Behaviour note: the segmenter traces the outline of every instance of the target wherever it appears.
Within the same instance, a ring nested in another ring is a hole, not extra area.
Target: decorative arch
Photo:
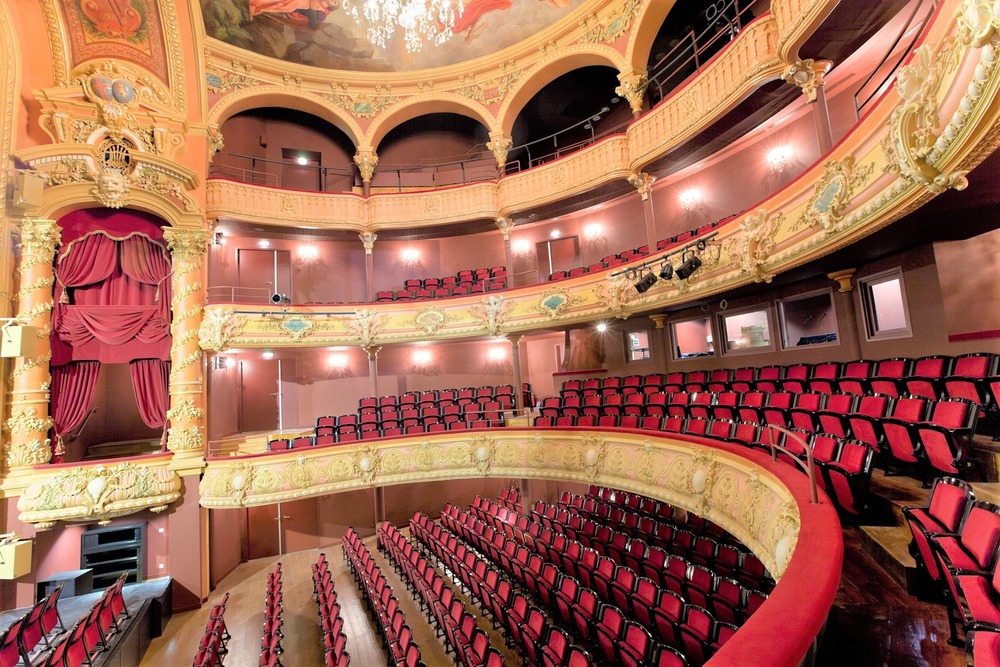
[[[44,200],[34,217],[57,220],[72,212],[98,206],[93,194],[94,183],[87,181],[47,187],[44,191]],[[172,199],[158,193],[135,187],[131,193],[127,208],[153,215],[164,220],[169,227],[203,228],[205,219],[200,212],[185,211]]]
[[[497,119],[482,105],[458,94],[444,94],[442,95],[426,96],[409,98],[380,116],[377,121],[370,126],[367,133],[367,146],[377,149],[380,143],[391,130],[405,122],[421,116],[433,113],[454,113],[480,122],[491,132],[496,129]]]
[[[609,47],[590,44],[580,44],[560,50],[558,57],[548,61],[543,61],[533,69],[523,74],[520,83],[506,98],[498,113],[502,130],[507,133],[511,132],[517,116],[531,98],[547,85],[560,76],[576,69],[591,66],[607,66],[621,72],[630,70],[620,53]]]
[[[630,38],[625,50],[625,58],[634,70],[645,70],[654,41],[667,16],[676,4],[678,0],[664,0],[660,2],[651,2],[644,5],[635,19],[636,28],[630,34]]]
[[[231,93],[214,106],[209,114],[208,120],[209,124],[219,127],[227,120],[240,112],[263,107],[275,107],[293,109],[312,114],[330,123],[347,134],[356,147],[361,145],[365,133],[355,119],[327,99],[319,95],[303,91],[294,91],[278,86],[256,86]]]

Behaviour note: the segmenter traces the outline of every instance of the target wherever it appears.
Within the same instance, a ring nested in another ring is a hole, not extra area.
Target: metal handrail
[[[787,437],[791,437],[800,443],[807,456],[807,462],[802,462],[794,452],[772,441],[770,445],[772,460],[777,462],[777,453],[779,450],[784,453],[789,455],[790,459],[803,468],[808,477],[812,504],[819,504],[818,492],[816,483],[815,472],[815,464],[812,449],[800,435],[780,426],[765,422],[764,427],[773,429],[783,434]]]
[[[211,286],[206,289],[207,299],[209,303],[235,303],[239,302],[248,303],[270,303],[271,291],[266,288],[257,288],[222,285]],[[239,294],[240,298],[236,298]]]
[[[697,34],[692,30],[685,34],[677,44],[653,66],[649,68],[648,89],[655,87],[658,95],[657,102],[664,98],[664,86],[674,75],[693,62],[694,70],[691,74],[698,73],[710,58],[711,54],[707,57],[701,57],[723,37],[728,37],[730,41],[740,32],[745,24],[744,15],[762,0],[752,0],[741,9],[739,0],[732,0],[716,10],[718,19],[706,27],[701,33]],[[723,15],[733,6],[737,10],[731,20]],[[682,52],[691,51],[690,56],[684,56]]]
[[[907,20],[901,27],[899,32],[879,62],[862,84],[858,88],[853,97],[855,107],[856,117],[860,119],[862,109],[870,103],[888,81],[894,77],[903,61],[912,51],[914,45],[924,31],[929,21],[936,11],[940,0],[930,0],[930,6],[926,16],[919,23],[919,30],[913,30],[915,18],[919,9],[927,3],[923,0],[914,3],[913,10]],[[884,66],[905,36],[909,32],[914,33],[907,48],[903,49],[895,63],[863,102],[859,102],[860,96]]]

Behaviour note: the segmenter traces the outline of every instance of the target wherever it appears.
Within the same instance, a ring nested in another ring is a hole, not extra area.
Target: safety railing
[[[794,439],[799,443],[806,454],[807,459],[804,463],[794,452],[777,443],[772,440],[770,444],[772,460],[777,462],[779,451],[787,455],[790,460],[803,469],[808,477],[812,504],[819,504],[816,480],[816,469],[812,449],[800,435],[776,424],[765,423],[763,427],[772,429]]]
[[[255,288],[235,286],[211,286],[206,289],[208,303],[244,303],[263,304],[270,303],[272,293],[266,288]]]

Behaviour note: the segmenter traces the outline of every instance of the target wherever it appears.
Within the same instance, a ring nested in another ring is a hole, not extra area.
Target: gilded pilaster
[[[53,423],[49,414],[51,350],[49,340],[53,303],[54,255],[61,242],[61,230],[53,220],[24,218],[20,229],[20,289],[16,295],[18,320],[38,329],[38,338],[35,357],[17,359],[12,372],[11,411],[5,425],[10,437],[5,456],[5,463],[9,469],[23,468],[48,462],[52,455],[48,433]]]
[[[832,65],[831,61],[806,59],[796,61],[788,66],[781,78],[785,81],[798,86],[807,97],[809,102],[816,102],[819,88],[823,86],[825,82],[824,78]]]
[[[204,274],[204,259],[212,234],[210,230],[173,228],[164,230],[164,236],[173,257],[172,287],[173,293],[171,305],[172,314],[171,331],[172,336],[170,384],[170,408],[166,414],[169,425],[167,447],[176,454],[203,456],[205,452],[206,417],[201,349],[198,341],[205,299]]]

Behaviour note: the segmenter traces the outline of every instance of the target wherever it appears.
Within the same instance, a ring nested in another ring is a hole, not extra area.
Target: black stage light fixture
[[[664,280],[669,280],[673,278],[674,272],[674,268],[672,264],[668,261],[664,261],[660,268],[659,277]]]
[[[677,277],[682,280],[685,280],[691,276],[696,270],[702,266],[702,260],[695,255],[692,255],[683,261],[681,265],[677,267],[676,272]]]
[[[276,305],[287,306],[291,304],[291,299],[284,294],[274,293],[271,297],[271,302]]]
[[[635,284],[635,289],[641,294],[646,292],[656,283],[657,279],[655,275],[649,270],[640,281]]]

